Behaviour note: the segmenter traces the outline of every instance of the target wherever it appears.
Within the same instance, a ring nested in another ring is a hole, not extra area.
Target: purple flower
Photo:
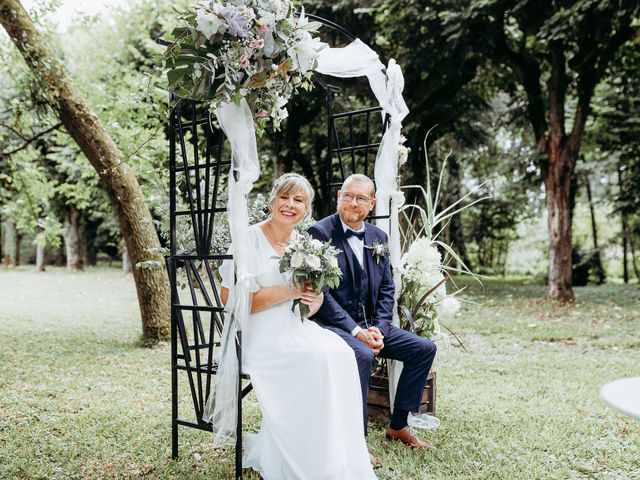
[[[222,11],[223,16],[227,22],[228,26],[228,30],[230,34],[241,38],[245,38],[250,35],[249,28],[249,19],[238,10],[238,8],[232,5],[226,5]]]

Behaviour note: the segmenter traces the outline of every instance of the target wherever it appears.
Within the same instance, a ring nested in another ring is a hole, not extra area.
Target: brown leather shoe
[[[398,430],[391,429],[390,425],[386,431],[386,438],[389,440],[399,440],[415,449],[421,449],[430,450],[435,448],[433,445],[420,439],[417,435],[414,430],[407,426],[402,429]]]

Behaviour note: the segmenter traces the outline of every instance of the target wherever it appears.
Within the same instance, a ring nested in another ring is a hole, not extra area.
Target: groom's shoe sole
[[[399,440],[415,449],[426,450],[431,450],[435,449],[435,446],[429,443],[422,440],[416,435],[415,435],[408,426],[400,430],[394,430],[387,426],[386,437],[389,440]]]

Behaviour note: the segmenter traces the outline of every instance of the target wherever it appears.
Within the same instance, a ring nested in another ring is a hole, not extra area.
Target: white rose
[[[339,266],[337,257],[331,257],[329,260],[329,264],[333,267],[337,268]]]
[[[305,255],[305,261],[307,265],[311,268],[315,270],[320,270],[321,266],[321,260],[315,255]]]
[[[216,15],[201,9],[197,11],[197,18],[196,16],[197,24],[196,29],[205,35],[207,39],[219,32],[224,32],[227,27],[226,23]]]
[[[291,266],[295,268],[299,268],[303,265],[304,258],[303,254],[297,252],[292,255],[291,260]]]
[[[314,249],[319,249],[323,246],[323,242],[320,242],[322,241],[316,239],[312,239],[311,242],[310,242]]]

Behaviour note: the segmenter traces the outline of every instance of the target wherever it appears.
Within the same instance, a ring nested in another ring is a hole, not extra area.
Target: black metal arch
[[[227,178],[231,171],[230,152],[223,132],[214,126],[205,105],[182,99],[175,103],[169,117],[170,195],[170,251],[166,261],[171,287],[172,457],[178,457],[179,426],[211,431],[211,425],[203,420],[203,411],[218,367],[217,358],[225,315],[220,295],[216,269],[223,260],[232,258],[215,240],[225,219]],[[346,176],[352,173],[366,173],[372,176],[375,157],[386,123],[381,120],[375,128],[371,120],[381,113],[381,107],[363,108],[345,111],[337,100],[341,93],[341,87],[318,81],[326,89],[327,107],[327,147],[322,188],[332,191],[339,187]],[[236,478],[241,478],[242,426],[242,402],[238,404],[238,441],[236,445]],[[236,344],[241,374],[238,392],[241,399],[252,390],[251,384],[241,385],[250,379],[242,373],[241,331]],[[355,36],[337,24],[315,15],[306,15],[311,19],[320,22],[351,42]],[[170,42],[158,41],[166,46]]]

